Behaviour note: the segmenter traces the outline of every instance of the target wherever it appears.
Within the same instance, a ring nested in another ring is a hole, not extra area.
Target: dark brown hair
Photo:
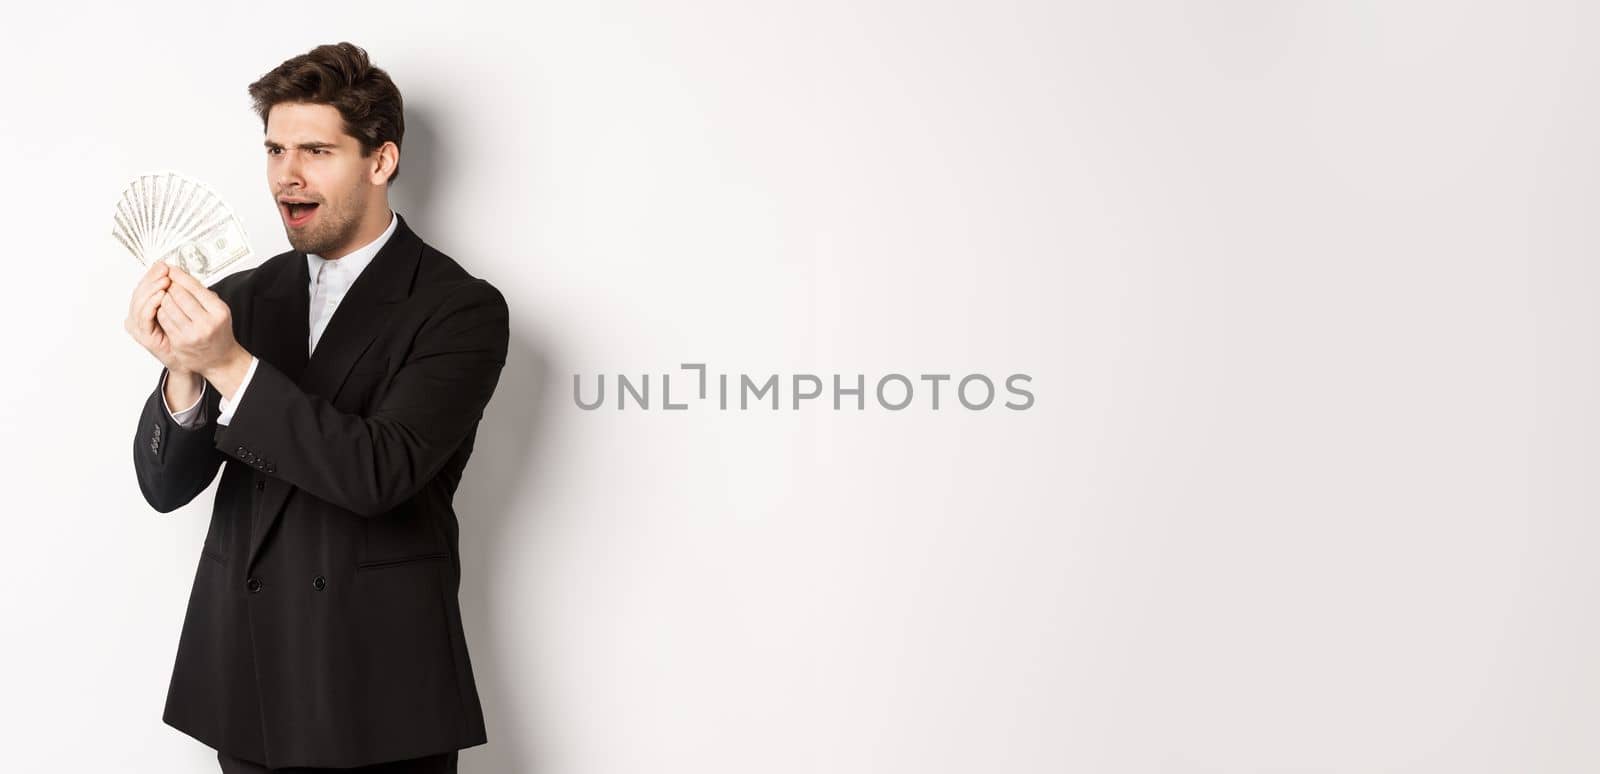
[[[255,109],[265,129],[270,108],[280,103],[295,102],[330,105],[336,108],[343,118],[345,132],[359,140],[363,156],[369,156],[387,140],[400,147],[404,131],[403,102],[399,91],[385,70],[372,65],[365,50],[348,42],[319,46],[304,54],[288,59],[247,87]],[[392,182],[398,177],[398,164],[387,182]]]

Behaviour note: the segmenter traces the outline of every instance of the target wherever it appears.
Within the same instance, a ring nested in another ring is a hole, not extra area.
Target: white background
[[[1594,772],[1600,765],[1600,631],[1597,593],[1600,336],[1595,315],[1600,67],[1595,8],[1578,3],[1212,2],[1105,3],[728,2],[681,4],[31,4],[9,11],[0,39],[8,368],[0,393],[6,558],[0,565],[0,742],[8,772],[213,772],[214,753],[159,720],[213,492],[166,516],[141,500],[130,461],[137,416],[160,368],[120,327],[140,267],[109,237],[114,200],[133,174],[170,167],[207,181],[241,212],[259,257],[286,250],[245,85],[286,58],[339,39],[362,44],[403,89],[408,124],[394,204],[424,238],[503,290],[512,308],[513,348],[457,501],[466,571],[461,597],[491,741],[462,753],[462,772],[621,773]],[[717,373],[1031,373],[1034,409],[850,411],[579,411],[571,399],[572,374],[661,373],[698,360]]]

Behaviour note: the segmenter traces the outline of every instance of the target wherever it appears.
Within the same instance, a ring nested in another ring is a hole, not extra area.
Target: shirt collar
[[[341,265],[352,269],[348,276],[352,282],[371,261],[396,230],[399,219],[391,209],[391,220],[386,230],[374,240],[344,256],[334,260]],[[329,260],[318,255],[306,253],[309,276],[314,283],[320,266]]]

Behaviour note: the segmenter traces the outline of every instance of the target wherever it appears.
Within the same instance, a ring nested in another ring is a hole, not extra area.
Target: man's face
[[[281,103],[272,107],[268,114],[265,141],[269,187],[276,199],[290,245],[296,250],[334,259],[351,249],[369,201],[376,193],[372,172],[377,154],[363,158],[358,140],[345,132],[339,111],[328,104]]]

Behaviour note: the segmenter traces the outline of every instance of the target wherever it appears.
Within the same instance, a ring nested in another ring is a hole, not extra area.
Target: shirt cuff
[[[247,371],[231,401],[226,397],[221,397],[219,401],[220,412],[217,422],[221,425],[228,425],[234,412],[241,400],[259,362],[258,357],[253,356]]]
[[[165,390],[167,379],[170,375],[170,370],[165,370],[159,387],[162,397],[163,405],[174,422],[186,429],[196,429],[204,423],[200,410],[204,400],[205,381],[197,375],[194,376],[200,381],[200,395],[190,406],[181,411],[174,412],[166,399]]]

